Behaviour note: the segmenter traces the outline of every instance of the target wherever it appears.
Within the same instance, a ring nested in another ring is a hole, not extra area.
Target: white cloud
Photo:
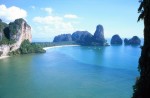
[[[36,26],[35,26],[34,30],[35,28],[38,32],[42,32],[45,33],[46,36],[51,36],[53,37],[60,34],[67,33],[71,33],[75,31],[75,28],[73,23],[64,21],[65,20],[61,17],[57,16],[47,16],[43,17],[34,17],[33,20],[34,21]]]
[[[4,5],[0,5],[0,17],[3,21],[8,22],[14,21],[15,19],[22,18],[26,18],[27,16],[27,12],[25,10],[15,6],[12,6],[8,8]]]
[[[35,9],[35,6],[33,5],[30,7],[33,9]]]
[[[40,10],[45,11],[49,14],[46,16],[37,16],[33,18],[34,26],[32,26],[35,31],[32,33],[34,37],[35,34],[37,38],[50,38],[51,40],[51,42],[54,37],[55,36],[61,34],[73,33],[73,32],[77,30],[76,27],[77,24],[78,26],[78,21],[72,20],[69,21],[64,18],[78,18],[78,16],[71,14],[64,15],[62,16],[54,15],[53,13],[53,9],[51,8],[43,8]]]
[[[45,17],[34,17],[33,20],[35,22],[43,24],[57,24],[55,23],[59,24],[57,23],[62,23],[63,20],[64,19],[58,16],[47,16]]]
[[[67,14],[63,16],[66,17],[64,18],[75,19],[79,17],[76,15],[71,14]]]
[[[41,9],[45,11],[49,14],[50,14],[54,11],[53,10],[52,8],[43,8]]]

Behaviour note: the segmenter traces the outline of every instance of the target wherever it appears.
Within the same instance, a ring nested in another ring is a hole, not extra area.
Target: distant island
[[[56,36],[55,37],[53,41],[54,42],[62,42],[67,41],[65,42],[70,41],[68,42],[72,41],[80,45],[84,45],[88,46],[86,45],[95,46],[107,46],[108,44],[104,36],[104,29],[102,25],[97,25],[96,30],[94,34],[95,35],[93,35],[87,31],[77,31],[72,34],[73,35],[69,34],[63,34]]]
[[[63,34],[56,36],[55,37],[53,41],[54,42],[70,41],[73,41],[77,43],[77,44],[84,45],[98,45],[102,46],[106,45],[106,41],[104,37],[104,30],[102,25],[97,25],[96,30],[94,34],[95,35],[93,35],[87,31],[77,31],[72,34],[73,35],[69,34]]]
[[[53,43],[57,44],[58,43],[67,43],[67,41],[70,45],[70,43],[86,46],[109,46],[109,43],[108,45],[107,41],[104,36],[104,29],[102,25],[97,25],[96,30],[93,36],[90,32],[86,31],[77,31],[72,34],[73,35],[69,34],[63,34],[55,36],[53,40]],[[134,36],[130,39],[125,38],[123,42],[122,38],[117,34],[116,34],[112,36],[110,43],[112,45],[122,45],[124,41],[125,46],[126,45],[140,45],[141,43],[141,41],[139,37],[138,36]]]
[[[140,45],[141,43],[141,41],[139,37],[137,36],[133,36],[133,37],[129,39],[125,38],[123,42],[122,38],[117,34],[116,34],[112,36],[111,40],[110,44],[111,42],[111,45],[122,45],[124,41],[124,45]]]

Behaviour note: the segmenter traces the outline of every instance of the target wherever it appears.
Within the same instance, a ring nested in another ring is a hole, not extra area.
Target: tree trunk
[[[150,98],[150,0],[143,0],[144,4],[144,18],[143,16],[144,20],[144,44],[142,48],[141,56],[139,60],[139,66],[140,76],[135,85],[134,91],[133,98]]]

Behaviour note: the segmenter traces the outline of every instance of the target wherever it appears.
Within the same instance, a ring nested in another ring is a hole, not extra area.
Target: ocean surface
[[[134,84],[137,76],[139,76],[137,68],[138,64],[138,59],[140,55],[141,49],[137,46],[126,46],[121,46],[96,47],[81,46],[52,48],[48,49],[45,54],[34,54],[15,56],[0,60],[0,98],[131,98],[133,92],[132,87]]]

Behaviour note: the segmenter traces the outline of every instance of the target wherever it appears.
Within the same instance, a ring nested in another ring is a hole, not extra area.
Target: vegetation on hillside
[[[21,45],[19,49],[15,51],[9,53],[9,55],[15,55],[22,54],[35,53],[45,53],[46,51],[39,45],[32,43],[29,42],[29,40],[24,40]]]
[[[11,39],[10,38],[10,32],[9,25],[3,22],[2,21],[0,18],[0,45],[5,44],[11,44],[15,43],[15,40]]]
[[[22,21],[25,21],[21,18],[14,21],[15,22],[10,22],[9,24],[9,28],[11,35],[15,35],[17,33],[17,29],[18,31],[21,27]]]
[[[1,18],[0,20],[0,32],[3,32],[3,29],[8,26],[6,23],[2,22]]]
[[[32,44],[38,45],[44,48],[45,47],[59,46],[62,45],[79,45],[79,44],[73,41],[63,41],[61,42],[33,42]]]

